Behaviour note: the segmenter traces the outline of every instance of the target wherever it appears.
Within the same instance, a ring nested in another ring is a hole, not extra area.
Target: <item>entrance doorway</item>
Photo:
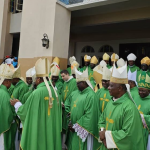
[[[141,67],[141,63],[140,63],[142,58],[147,56],[150,57],[150,43],[128,43],[126,44],[120,44],[119,47],[119,54],[120,58],[124,58],[122,59],[127,60],[127,56],[131,53],[133,53],[137,56],[136,63],[137,66]]]

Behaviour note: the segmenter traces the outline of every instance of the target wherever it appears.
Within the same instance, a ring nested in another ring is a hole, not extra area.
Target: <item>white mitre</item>
[[[70,65],[71,63],[72,65],[73,61],[77,61],[76,60],[75,56],[73,56],[69,58]]]
[[[79,67],[79,63],[77,61],[73,61],[71,64],[71,74],[75,74],[75,69],[77,69],[77,71]]]
[[[124,59],[120,58],[117,62],[117,64],[118,68],[119,68],[125,65],[125,63]]]
[[[137,85],[136,79],[137,75],[137,70],[132,73],[129,68],[128,75],[128,80],[134,81],[136,84]]]
[[[31,70],[32,72],[32,68],[30,68],[30,69],[26,71],[26,77],[32,77]]]
[[[130,53],[127,57],[128,61],[135,61],[137,57],[132,53]]]
[[[88,78],[88,70],[87,68],[84,72],[83,70],[83,73],[82,73],[76,69],[75,68],[76,81],[78,82],[85,81],[89,86],[90,87],[93,89],[93,88]]]
[[[59,76],[60,70],[59,66],[57,65],[53,65],[53,67],[51,69],[51,75],[54,76]]]
[[[102,61],[98,64],[101,66],[103,67],[108,65],[107,64],[104,60],[100,60]]]
[[[8,67],[10,66],[6,64],[2,64],[1,66],[0,64],[0,86],[2,84],[5,79],[12,79],[14,72],[11,68],[12,67]]]
[[[128,79],[127,68],[127,64],[124,65],[124,66],[117,69],[114,63],[112,74],[110,81],[111,82],[121,84],[128,84]]]
[[[106,65],[103,69],[102,78],[104,80],[110,80],[111,76],[111,72],[107,67]]]

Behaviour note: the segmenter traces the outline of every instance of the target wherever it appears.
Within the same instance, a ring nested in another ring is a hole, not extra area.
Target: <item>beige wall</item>
[[[21,62],[22,75],[24,76],[25,71],[34,65],[37,58],[44,57],[49,57],[51,61],[53,59],[51,58],[56,56],[61,58],[61,66],[60,64],[61,69],[64,69],[67,64],[68,52],[69,43],[70,25],[70,19],[71,13],[67,9],[62,6],[58,4],[57,4],[55,0],[48,1],[46,0],[25,0],[24,3],[22,15],[21,32],[20,40],[19,59],[20,64]],[[48,35],[50,42],[49,48],[47,49],[43,47],[42,48],[42,43],[41,38],[42,40],[44,32]],[[35,4],[39,4],[35,6]]]
[[[126,21],[137,20],[150,18],[150,6],[148,7],[139,8],[133,9],[125,10],[113,12],[100,14],[88,16],[82,17],[78,17],[72,18],[71,25],[72,26],[83,26],[94,25],[108,23],[122,22]]]
[[[12,45],[12,39],[13,39],[12,35],[9,34],[10,20],[10,16],[11,14],[9,12],[9,2],[11,1],[7,0],[0,0],[0,58],[2,58],[6,55],[9,55],[11,53]]]

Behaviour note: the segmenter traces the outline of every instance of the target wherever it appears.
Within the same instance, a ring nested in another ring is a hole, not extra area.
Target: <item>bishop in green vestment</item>
[[[70,95],[73,91],[77,90],[77,86],[76,79],[75,79],[71,76],[69,76],[69,74],[67,70],[63,70],[62,72],[61,70],[61,74],[63,81],[64,79],[64,85],[63,85],[61,97],[62,97],[62,102],[65,103],[65,101]],[[63,122],[62,127],[65,131],[67,126],[67,121],[66,114],[63,108],[63,114],[62,118],[63,116],[62,124]]]
[[[111,75],[111,71],[105,66],[103,69],[102,78],[102,84],[103,88],[99,89],[96,93],[96,94],[99,99],[100,112],[102,113],[110,100],[111,100],[111,98],[108,88],[110,80]]]
[[[130,98],[128,95],[127,88],[125,84],[129,83],[128,82],[127,75],[127,67],[126,65],[118,69],[117,70],[114,64],[111,80],[110,78],[110,84],[108,88],[110,94],[113,98],[112,99],[107,105],[99,120],[98,127],[100,131],[99,133],[100,139],[102,142],[101,150],[105,150],[109,149],[116,150],[118,149],[123,150],[146,150],[145,142],[143,136],[143,128],[141,120],[141,117],[135,104]]]
[[[18,78],[14,78],[12,81],[12,82],[15,86],[11,97],[13,99],[19,99],[22,103],[22,101],[24,94],[26,94],[27,93],[29,89],[26,83],[25,82]]]
[[[110,69],[111,67],[109,63],[110,56],[106,53],[104,53],[103,58],[103,59],[106,63],[107,64],[107,68]]]
[[[16,125],[14,121],[13,107],[10,104],[10,95],[8,91],[11,85],[11,81],[13,74],[13,70],[6,64],[2,64],[0,67],[0,149],[3,150],[15,150],[15,134],[13,133],[13,129],[16,129]],[[4,144],[3,142],[4,140]]]
[[[139,95],[138,93],[137,93],[134,98],[134,100],[136,104],[141,115],[141,117],[143,124],[144,130],[144,134],[146,146],[147,146],[148,140],[148,136],[150,132],[150,106],[149,108],[150,104],[150,97],[149,93],[150,95],[149,89],[150,91],[150,77],[147,75],[139,77],[138,84]]]
[[[37,75],[36,81],[37,89],[33,91],[31,95],[29,97],[24,105],[23,105],[17,100],[11,100],[11,104],[14,105],[18,116],[19,116],[21,121],[23,125],[23,130],[21,139],[21,143],[20,145],[23,150],[61,150],[61,128],[60,130],[61,122],[60,120],[61,116],[61,103],[55,93],[53,89],[51,83],[47,82],[47,78],[49,73],[50,64],[48,60],[46,58],[44,59],[40,59],[36,62],[35,66],[36,72],[36,77]],[[44,76],[45,77],[40,77],[40,76]]]
[[[98,103],[98,99],[95,93],[91,88],[91,86],[90,82],[87,82],[88,78],[88,73],[87,71],[87,76],[85,76],[86,74],[84,73],[81,75],[76,72],[76,76],[77,84],[79,90],[74,91],[65,102],[65,110],[67,114],[70,114],[70,121],[68,125],[68,129],[69,131],[67,135],[67,142],[66,140],[68,150],[84,150],[91,149],[95,150],[100,148],[100,144],[98,142],[98,131],[96,126],[98,122],[98,119],[100,115],[99,107]]]
[[[136,71],[140,71],[140,68],[139,67],[135,65],[135,62],[137,57],[132,53],[131,53],[127,56],[128,64],[127,71],[129,71],[129,69],[132,73]]]

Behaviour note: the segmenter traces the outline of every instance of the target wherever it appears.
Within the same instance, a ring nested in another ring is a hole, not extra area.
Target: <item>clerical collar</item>
[[[115,99],[113,96],[113,101],[115,102],[120,98]]]
[[[69,82],[73,77],[74,76],[70,76],[68,80],[64,82]]]

